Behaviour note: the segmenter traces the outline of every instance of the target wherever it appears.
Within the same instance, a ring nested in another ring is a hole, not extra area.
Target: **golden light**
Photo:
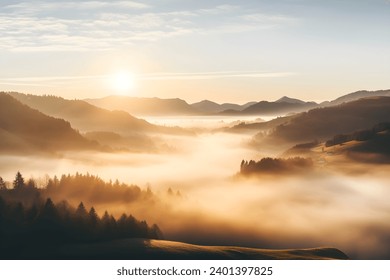
[[[135,78],[133,73],[127,72],[119,72],[114,75],[113,75],[111,83],[112,83],[112,87],[119,93],[125,95],[125,94],[129,94],[130,91],[134,89],[135,85]]]

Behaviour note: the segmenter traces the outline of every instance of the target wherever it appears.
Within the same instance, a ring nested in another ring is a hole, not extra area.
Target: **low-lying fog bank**
[[[149,187],[158,199],[147,204],[138,202],[130,203],[102,203],[96,207],[100,215],[105,209],[118,214],[125,212],[134,214],[137,218],[158,224],[167,239],[206,245],[227,245],[250,246],[266,248],[300,248],[324,246],[337,248],[344,251],[352,258],[390,258],[390,244],[388,236],[390,228],[390,204],[387,199],[390,195],[390,181],[387,175],[390,168],[386,165],[364,167],[370,172],[359,174],[327,169],[327,166],[302,173],[285,175],[277,174],[253,178],[236,177],[242,160],[258,160],[266,156],[278,156],[262,150],[261,153],[247,148],[248,137],[228,134],[202,134],[195,137],[176,137],[167,140],[174,149],[172,153],[143,154],[139,153],[67,153],[57,157],[49,158],[34,156],[25,157],[0,155],[0,174],[6,181],[12,181],[18,169],[27,179],[31,177],[38,179],[47,174],[51,176],[64,174],[85,173],[95,174],[105,180],[115,179],[130,184],[136,184],[143,188]],[[352,163],[347,166],[350,171]]]

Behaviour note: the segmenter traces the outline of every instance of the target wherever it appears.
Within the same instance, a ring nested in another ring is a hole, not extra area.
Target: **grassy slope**
[[[161,240],[131,239],[125,239],[102,243],[77,245],[67,246],[60,249],[59,254],[62,258],[77,259],[82,259],[86,258],[91,259],[196,259],[256,259],[260,260],[273,259],[281,260],[284,259],[347,259],[348,257],[338,249],[332,248],[296,249],[288,250],[273,250],[226,246],[201,246],[178,242]]]

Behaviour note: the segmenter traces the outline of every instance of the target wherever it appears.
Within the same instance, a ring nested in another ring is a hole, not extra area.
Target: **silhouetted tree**
[[[36,204],[33,204],[30,208],[26,210],[26,212],[25,217],[27,221],[31,223],[32,222],[36,219],[39,213],[39,210]]]
[[[5,213],[6,205],[5,200],[0,196],[0,218],[1,220],[4,215],[5,217]]]
[[[95,207],[91,207],[91,208],[88,214],[90,224],[94,227],[96,227],[99,221],[100,221],[99,217],[96,212],[94,208]]]
[[[160,228],[155,224],[154,223],[150,229],[149,237],[155,239],[162,239],[163,237],[162,230],[161,232]]]
[[[50,198],[48,198],[45,203],[40,214],[40,218],[45,220],[48,221],[54,221],[58,219],[58,213],[56,208],[53,202]]]
[[[5,183],[2,177],[0,177],[0,190],[6,190],[7,188]]]
[[[89,215],[88,214],[84,205],[81,201],[76,210],[76,216],[81,218],[85,218]]]
[[[313,161],[309,158],[303,158],[297,157],[285,159],[281,158],[274,158],[266,157],[257,162],[253,160],[248,161],[242,161],[240,168],[240,174],[247,175],[259,173],[264,173],[262,174],[270,173],[291,172],[307,170],[309,168],[313,167]]]
[[[19,171],[18,171],[15,177],[15,181],[14,179],[13,184],[14,189],[20,189],[24,188],[25,185],[24,180],[24,179]]]
[[[36,189],[36,185],[35,181],[31,178],[27,181],[26,187],[30,189]]]
[[[108,241],[120,238],[161,238],[162,234],[157,226],[149,227],[145,221],[139,221],[131,215],[124,214],[117,220],[106,211],[101,219],[93,206],[87,211],[82,201],[76,209],[64,200],[55,205],[45,189],[37,188],[33,179],[28,180],[26,185],[20,172],[18,172],[13,183],[14,188],[19,191],[4,189],[0,194],[0,258],[19,258],[22,252],[30,252],[39,258],[41,252],[52,252],[52,249],[66,244]],[[74,182],[79,186],[84,186],[91,192],[95,189],[102,189],[108,193],[112,190],[118,198],[122,195],[129,199],[140,196],[141,192],[139,187],[119,184],[115,187],[95,176],[89,175],[76,174],[75,176],[62,176],[60,181],[52,179],[47,179],[47,188],[51,188],[54,193]],[[146,195],[147,191],[143,191],[142,198]],[[76,191],[75,187],[72,192]]]
[[[10,211],[9,213],[11,220],[15,221],[18,225],[19,224],[23,223],[24,219],[24,207],[21,201],[10,207]]]
[[[108,224],[110,221],[110,217],[107,211],[106,210],[104,214],[101,219],[101,220],[103,224]]]

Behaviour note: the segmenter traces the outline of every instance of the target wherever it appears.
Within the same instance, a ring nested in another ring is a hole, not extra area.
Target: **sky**
[[[223,0],[95,1],[55,1],[51,0],[31,1],[1,0],[0,8],[0,91],[16,91],[34,94],[51,94],[71,98],[95,98],[118,94],[141,97],[180,98],[192,103],[205,99],[221,102],[245,103],[249,101],[274,100],[284,96],[316,101],[331,100],[341,95],[363,89],[372,90],[390,89],[390,0],[309,0]]]

